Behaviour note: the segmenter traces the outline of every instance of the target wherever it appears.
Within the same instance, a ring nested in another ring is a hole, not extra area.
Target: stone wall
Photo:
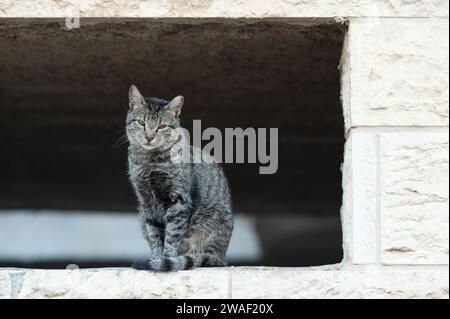
[[[448,265],[449,182],[448,178],[449,168],[448,120],[449,102],[448,79],[449,74],[448,53],[448,19],[385,19],[351,19],[343,59],[343,103],[348,137],[345,170],[348,175],[344,183],[344,207],[343,212],[347,253],[346,260],[358,264]]]
[[[293,0],[267,1],[186,1],[81,1],[11,1],[1,0],[0,17],[64,17],[71,14],[86,17],[189,17],[234,18],[240,17],[269,18],[336,17],[341,21],[347,21],[349,25],[341,66],[342,76],[342,93],[347,139],[343,169],[344,197],[342,211],[345,257],[341,265],[309,269],[248,268],[199,270],[167,274],[138,273],[131,270],[44,271],[4,269],[0,271],[0,297],[27,298],[52,297],[291,297],[319,298],[346,297],[448,298],[449,218],[448,74],[448,1],[440,1],[326,1],[321,2]]]

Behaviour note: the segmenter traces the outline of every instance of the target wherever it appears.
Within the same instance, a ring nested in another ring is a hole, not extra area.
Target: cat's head
[[[176,129],[180,127],[180,122],[179,115],[180,115],[184,100],[183,96],[178,96],[170,101],[154,98],[144,98],[141,94],[136,86],[131,85],[129,92],[129,109],[126,121],[126,132],[130,144],[141,147],[146,150],[161,151],[171,148],[179,139],[179,135]]]

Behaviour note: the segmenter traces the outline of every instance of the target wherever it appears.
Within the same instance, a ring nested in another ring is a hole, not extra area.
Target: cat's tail
[[[212,254],[187,254],[174,257],[170,257],[152,258],[135,263],[131,266],[135,269],[140,270],[148,270],[160,272],[165,272],[179,270],[184,270],[191,269],[197,267],[221,267],[227,265],[224,259]]]

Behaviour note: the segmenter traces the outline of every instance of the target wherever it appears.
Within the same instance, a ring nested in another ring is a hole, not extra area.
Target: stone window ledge
[[[339,264],[306,268],[245,267],[207,268],[167,273],[154,273],[134,270],[127,268],[112,268],[72,270],[49,270],[6,268],[0,269],[0,298],[449,298],[449,275],[447,266],[414,267],[406,266],[391,267],[387,266],[346,266]]]

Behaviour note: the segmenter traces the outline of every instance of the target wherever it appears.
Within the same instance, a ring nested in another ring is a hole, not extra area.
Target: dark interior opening
[[[228,20],[82,19],[80,29],[66,30],[63,19],[0,19],[0,214],[2,209],[31,208],[70,210],[135,211],[136,201],[127,179],[126,145],[116,145],[123,129],[130,84],[136,84],[146,96],[156,96],[169,99],[179,94],[186,96],[182,119],[189,129],[193,119],[201,119],[203,127],[216,127],[222,130],[227,127],[279,127],[279,169],[275,175],[259,175],[256,164],[224,164],[230,182],[236,212],[255,216],[264,254],[258,265],[301,266],[340,262],[342,257],[340,220],[339,213],[342,196],[340,167],[343,155],[344,136],[338,67],[345,30],[342,25],[329,20]]]

